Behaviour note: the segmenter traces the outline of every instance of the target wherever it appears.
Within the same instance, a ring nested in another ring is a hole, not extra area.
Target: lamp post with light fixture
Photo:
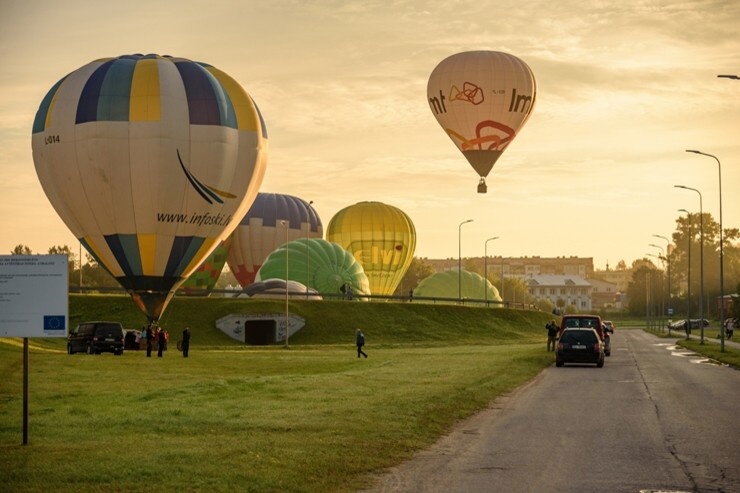
[[[718,165],[719,177],[719,229],[720,237],[719,241],[720,245],[720,320],[720,344],[721,352],[724,352],[725,341],[724,298],[723,258],[723,231],[722,208],[722,178],[721,165],[720,161],[716,156],[696,150],[686,150],[686,152],[702,155],[715,159]],[[728,77],[737,78],[737,76],[717,76],[720,77]]]
[[[462,302],[461,289],[461,229],[464,224],[469,223],[473,221],[473,219],[469,219],[464,221],[459,224],[458,233],[458,248],[459,246],[458,253],[458,302],[460,303]]]
[[[700,301],[699,305],[701,336],[701,344],[704,344],[704,319],[703,315],[704,291],[703,279],[704,281],[703,268],[703,246],[704,242],[703,229],[703,214],[702,195],[700,191],[694,188],[681,185],[675,185],[675,187],[694,191],[699,195],[700,205],[700,283]]]
[[[484,246],[484,284],[485,302],[485,306],[488,306],[487,297],[487,285],[488,281],[487,276],[487,246],[488,242],[495,240],[500,238],[498,237],[491,237],[485,241]]]

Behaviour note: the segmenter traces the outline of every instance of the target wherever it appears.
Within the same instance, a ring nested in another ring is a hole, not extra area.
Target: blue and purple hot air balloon
[[[232,243],[227,260],[229,267],[241,286],[245,288],[255,281],[256,275],[264,261],[271,253],[286,242],[303,238],[323,238],[323,228],[320,218],[309,202],[291,195],[259,192],[252,205],[231,236]]]

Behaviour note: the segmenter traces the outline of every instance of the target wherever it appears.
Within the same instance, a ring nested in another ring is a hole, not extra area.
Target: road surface
[[[641,330],[618,330],[612,338],[612,353],[601,370],[591,366],[549,367],[531,382],[508,396],[496,400],[486,410],[463,422],[429,449],[377,478],[371,493],[410,492],[570,492],[740,492],[740,371],[707,361],[695,354],[674,346],[675,339],[660,339]]]

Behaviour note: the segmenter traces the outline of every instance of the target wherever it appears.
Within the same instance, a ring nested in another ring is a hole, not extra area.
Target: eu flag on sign
[[[52,315],[54,316],[45,315],[43,318],[43,331],[63,331],[66,329],[65,324],[65,316],[61,315]]]

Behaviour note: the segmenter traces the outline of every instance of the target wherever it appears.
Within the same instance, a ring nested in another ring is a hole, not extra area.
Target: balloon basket
[[[487,186],[484,179],[482,177],[478,185],[477,190],[478,193],[487,193]]]

